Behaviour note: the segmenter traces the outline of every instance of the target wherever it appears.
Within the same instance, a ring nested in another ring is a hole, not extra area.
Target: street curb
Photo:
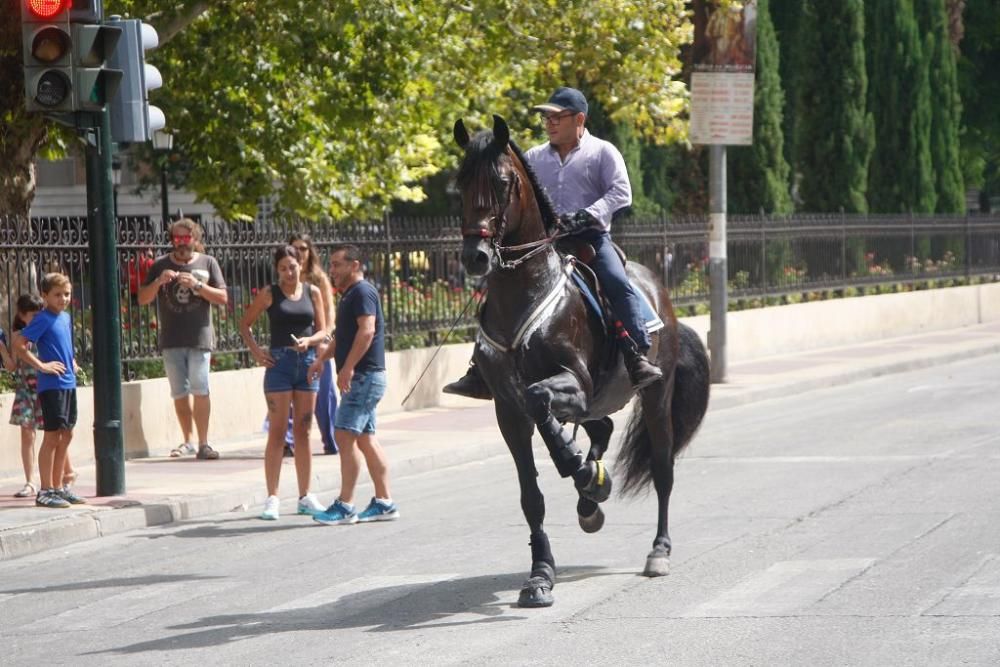
[[[0,562],[70,545],[75,543],[143,528],[162,525],[262,505],[266,494],[260,484],[239,489],[202,496],[187,497],[150,504],[138,504],[120,508],[96,507],[29,525],[0,531]],[[968,349],[885,363],[880,365],[832,373],[826,376],[744,391],[740,395],[714,396],[709,409],[717,411],[820,389],[830,388],[883,376],[927,368],[1000,352],[1000,343],[979,345]],[[508,453],[493,440],[464,443],[406,457],[405,444],[389,448],[391,471],[396,477],[409,476],[483,460]],[[339,490],[340,479],[339,470],[314,474],[312,487],[319,494]]]
[[[75,510],[74,514],[61,516],[30,525],[0,531],[0,562],[71,545],[80,542],[134,530],[233,511],[240,511],[263,504],[267,494],[260,483],[251,487],[202,496],[187,497],[150,504],[138,503],[124,507],[97,507]],[[398,476],[408,476],[483,460],[506,453],[490,441],[481,441],[414,456],[390,459],[391,471]],[[328,472],[314,474],[312,488],[320,494],[339,490],[340,481],[339,470],[332,474]],[[402,447],[392,447],[389,454],[396,453]]]

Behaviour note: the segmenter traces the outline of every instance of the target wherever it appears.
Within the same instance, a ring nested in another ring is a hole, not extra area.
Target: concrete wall
[[[949,329],[1000,320],[1000,284],[985,285],[815,302],[730,313],[727,322],[727,357],[730,362],[766,357],[790,352],[862,342],[929,331]],[[472,344],[458,344],[442,347],[404,407],[402,401],[435,354],[433,349],[410,350],[388,354],[389,389],[379,408],[384,413],[438,406],[450,407],[480,405],[478,401],[440,394],[440,387],[463,374],[471,354]],[[123,384],[124,435],[128,457],[164,456],[181,441],[166,379],[154,379]],[[216,442],[258,438],[266,411],[262,392],[263,368],[218,372],[211,374],[213,409],[210,435]],[[92,387],[79,389],[79,419],[71,452],[74,460],[83,463],[92,460]],[[0,477],[18,473],[20,469],[18,428],[0,426]],[[707,341],[708,315],[684,319]],[[13,397],[12,393],[0,395],[0,418],[6,423]]]

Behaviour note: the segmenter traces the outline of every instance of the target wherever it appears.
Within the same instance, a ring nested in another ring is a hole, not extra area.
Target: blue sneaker
[[[373,497],[367,508],[358,515],[358,522],[386,521],[390,521],[398,519],[400,515],[397,505],[393,502],[386,502]]]
[[[353,505],[346,504],[338,498],[326,511],[318,513],[313,516],[314,521],[327,525],[340,525],[353,524],[358,522],[358,515]]]

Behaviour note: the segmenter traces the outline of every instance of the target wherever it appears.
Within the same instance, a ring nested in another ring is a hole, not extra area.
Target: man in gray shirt
[[[221,269],[216,259],[201,252],[202,229],[191,219],[180,219],[170,226],[170,235],[173,246],[173,252],[155,259],[136,297],[141,306],[157,301],[159,340],[176,413],[184,441],[169,454],[175,457],[195,453],[199,459],[217,459],[219,455],[208,443],[208,427],[211,408],[208,383],[208,376],[214,340],[211,305],[225,305],[229,299]],[[196,428],[198,437],[197,451],[192,442],[192,424]]]
[[[596,256],[590,263],[620,325],[616,333],[633,388],[637,391],[662,378],[662,371],[643,356],[652,344],[640,311],[639,297],[630,283],[610,238],[611,218],[616,211],[631,204],[631,190],[625,163],[619,151],[610,143],[592,136],[584,126],[589,108],[585,96],[576,89],[563,87],[556,90],[546,103],[532,107],[543,115],[548,141],[525,152],[526,160],[554,205],[561,231],[578,236],[594,247]],[[443,391],[476,398],[491,399],[489,390],[473,365],[463,378],[446,386]]]

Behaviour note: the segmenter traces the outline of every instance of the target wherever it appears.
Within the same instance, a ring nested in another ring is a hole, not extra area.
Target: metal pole
[[[727,290],[726,207],[726,147],[721,145],[711,145],[709,154],[710,170],[709,262],[710,280],[710,328],[708,337],[710,353],[710,377],[712,382],[719,383],[725,382],[726,372],[726,316],[728,303]]]
[[[90,277],[93,302],[93,322],[94,440],[98,496],[124,495],[125,491],[124,447],[121,429],[122,403],[121,397],[120,316],[118,269],[116,247],[116,223],[112,197],[112,159],[110,123],[108,111],[86,114],[91,127],[85,128],[89,246],[91,265]]]
[[[167,167],[167,155],[163,155],[161,158],[160,170],[161,182],[161,195],[162,217],[162,221],[164,229],[168,229],[170,222],[168,196]]]

